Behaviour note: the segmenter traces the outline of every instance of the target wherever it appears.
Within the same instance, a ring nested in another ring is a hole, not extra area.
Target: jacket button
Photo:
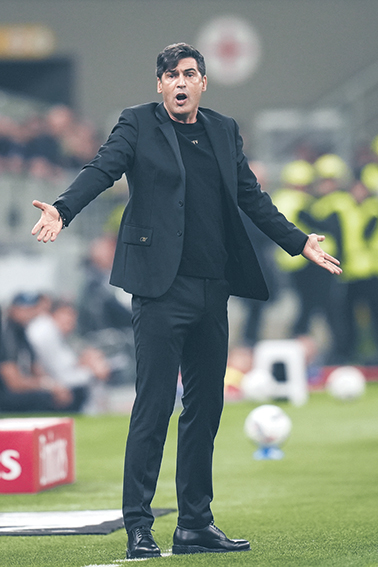
[[[184,204],[182,200],[181,199],[178,203],[179,206],[182,207],[183,207]]]
[[[182,231],[180,230],[177,231],[177,236],[180,237],[182,236]]]

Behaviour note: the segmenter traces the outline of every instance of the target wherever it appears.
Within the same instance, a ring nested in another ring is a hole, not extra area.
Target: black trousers
[[[174,408],[179,369],[181,368],[183,391],[183,409],[179,418],[177,455],[176,484],[178,507],[178,525],[188,528],[203,528],[213,520],[210,504],[213,498],[212,475],[213,446],[223,407],[224,376],[227,362],[228,340],[227,302],[229,295],[229,284],[224,280],[213,280],[178,276],[167,293],[156,299],[133,296],[133,324],[135,340],[137,373],[136,384],[136,396],[131,417],[125,457],[123,503],[124,522],[127,532],[140,525],[151,526],[154,520],[151,510],[151,504],[156,488],[169,421]]]

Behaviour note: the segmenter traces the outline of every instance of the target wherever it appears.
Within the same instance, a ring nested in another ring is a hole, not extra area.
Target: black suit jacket
[[[110,283],[131,293],[148,297],[159,297],[168,290],[176,276],[181,259],[185,229],[185,172],[174,127],[162,103],[149,103],[125,109],[106,142],[100,149],[97,155],[80,173],[68,189],[53,203],[63,208],[69,221],[85,206],[100,193],[111,185],[125,173],[128,180],[130,195],[121,223]],[[292,255],[300,254],[308,237],[286,219],[272,203],[267,193],[263,192],[242,151],[242,141],[235,121],[211,110],[200,107],[198,117],[203,123],[212,145],[220,170],[225,190],[229,221],[228,261],[226,275],[231,287],[231,294],[258,299],[268,299],[268,291],[255,252],[246,232],[239,213],[239,206],[262,231]]]

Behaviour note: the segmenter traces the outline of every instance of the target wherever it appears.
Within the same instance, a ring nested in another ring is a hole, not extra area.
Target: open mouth
[[[184,93],[180,93],[176,95],[176,101],[178,102],[182,102],[186,100],[187,99],[187,95]]]

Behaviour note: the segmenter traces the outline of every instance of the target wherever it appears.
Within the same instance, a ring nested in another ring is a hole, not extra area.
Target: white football
[[[286,441],[291,431],[292,423],[288,415],[278,406],[268,405],[262,405],[253,410],[246,418],[244,428],[246,435],[254,442],[261,447],[279,447]]]
[[[326,387],[330,394],[336,398],[342,400],[352,400],[362,396],[365,391],[366,383],[364,375],[358,368],[351,366],[341,366],[330,373],[327,379]]]
[[[256,368],[244,375],[240,385],[241,390],[243,397],[249,400],[260,402],[269,401],[272,397],[274,385],[274,378],[269,371],[262,369]]]

